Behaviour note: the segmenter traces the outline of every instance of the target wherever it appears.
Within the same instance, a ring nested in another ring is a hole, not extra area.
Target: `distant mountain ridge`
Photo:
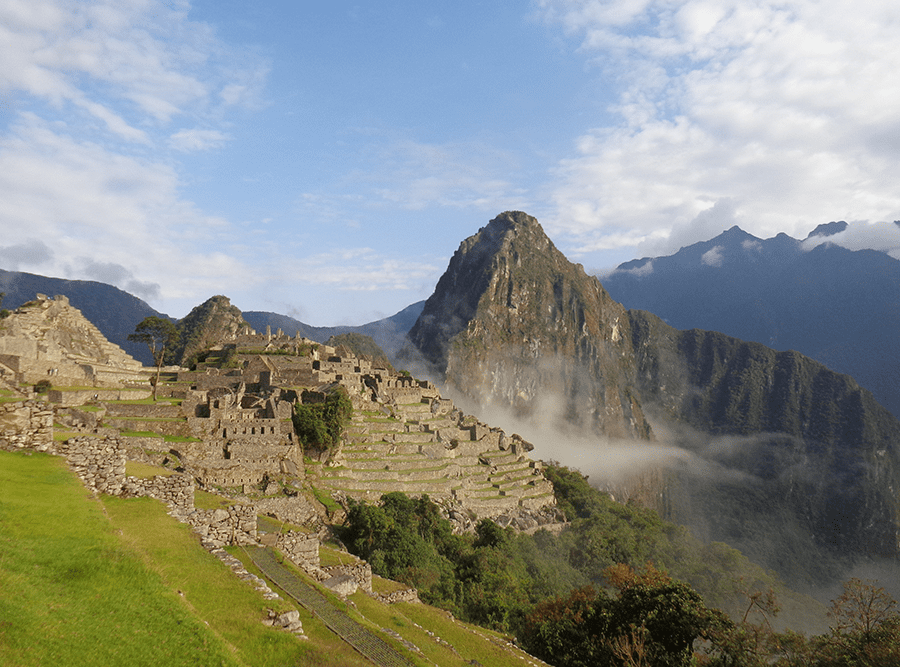
[[[735,226],[710,240],[688,246],[668,257],[646,258],[625,263],[601,281],[612,297],[628,308],[650,311],[677,329],[700,329],[717,331],[746,340],[759,342],[778,350],[796,350],[827,365],[830,369],[851,375],[900,419],[900,262],[885,253],[872,250],[853,251],[826,242],[805,250],[807,244],[783,234],[763,241]],[[806,238],[826,237],[846,229],[845,221],[820,225]]]
[[[460,244],[408,338],[446,384],[484,408],[500,405],[543,424],[563,422],[554,443],[568,439],[564,424],[595,442],[597,461],[608,455],[602,437],[631,438],[636,448],[659,436],[649,425],[654,421],[667,429],[666,441],[692,453],[690,464],[675,466],[668,485],[658,490],[659,501],[679,523],[699,525],[707,539],[727,541],[790,579],[811,583],[826,570],[834,577],[837,562],[853,554],[897,559],[900,507],[895,489],[900,488],[900,422],[853,380],[795,352],[780,352],[712,331],[678,331],[647,311],[628,311],[608,294],[601,283],[570,262],[554,247],[535,219],[521,212],[506,212]],[[786,236],[776,242],[789,253],[794,242]],[[716,246],[693,249],[698,261]],[[702,519],[690,515],[701,504],[707,513]],[[731,229],[739,245],[750,235]]]
[[[280,328],[285,334],[292,335],[298,333],[302,336],[318,342],[325,342],[333,336],[349,333],[358,333],[371,337],[390,359],[394,359],[404,344],[407,332],[411,329],[424,306],[425,300],[410,305],[394,315],[386,318],[361,325],[348,325],[329,327],[318,327],[305,324],[291,317],[263,311],[243,311],[243,318],[258,332],[265,332],[268,326],[274,334]]]
[[[153,360],[145,344],[128,341],[127,337],[144,318],[152,316],[174,319],[154,309],[144,301],[118,288],[101,282],[63,279],[0,269],[0,292],[6,293],[1,307],[12,310],[42,294],[49,296],[62,295],[103,333],[106,338],[145,365],[153,365]],[[263,333],[269,325],[274,333],[279,329],[290,335],[297,334],[323,344],[332,336],[347,333],[360,333],[372,337],[389,357],[393,358],[405,339],[406,332],[412,327],[425,301],[421,301],[405,308],[393,316],[358,326],[316,327],[287,316],[264,312],[250,311],[242,313],[245,321],[255,330]],[[180,349],[177,356],[187,358],[198,351],[194,343],[189,350]],[[209,299],[205,303],[213,305]]]

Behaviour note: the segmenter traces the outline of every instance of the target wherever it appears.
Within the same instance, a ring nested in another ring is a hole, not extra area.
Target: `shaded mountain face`
[[[826,242],[809,249],[809,245],[783,234],[763,241],[734,227],[713,239],[684,248],[674,255],[625,263],[602,281],[610,295],[628,308],[652,311],[677,329],[697,328],[722,332],[742,339],[759,342],[778,350],[796,350],[839,372],[849,374],[875,395],[876,399],[900,419],[900,347],[896,344],[900,325],[900,262],[885,253],[870,250],[852,251]],[[820,241],[847,228],[845,221],[819,225],[807,239]]]
[[[212,297],[192,310],[189,314],[177,322],[180,338],[177,347],[167,354],[167,362],[189,367],[200,353],[206,350],[211,346],[230,339],[250,325],[243,318],[240,310],[231,304],[227,297],[219,295]]]
[[[551,410],[562,419],[560,425],[622,437],[649,438],[651,429],[633,392],[636,368],[626,310],[612,300],[597,280],[587,275],[581,267],[570,263],[546,236],[535,218],[520,212],[505,212],[461,244],[408,336],[413,345],[438,372],[448,386],[484,407],[491,404],[512,408],[522,416]],[[552,408],[544,400],[553,396]]]
[[[758,557],[793,580],[806,577],[798,562],[820,545],[835,554],[859,553],[897,558],[900,517],[896,491],[900,486],[900,423],[850,376],[834,372],[796,351],[780,351],[715,332],[697,330],[677,331],[646,311],[629,311],[638,369],[640,395],[648,409],[670,426],[668,441],[693,453],[710,470],[682,467],[673,477],[667,500],[672,517]],[[712,506],[716,510],[698,517],[696,507]]]
[[[113,286],[98,282],[60,279],[21,272],[0,270],[0,292],[6,293],[1,307],[12,310],[27,302],[34,300],[37,294],[44,294],[48,296],[63,295],[67,297],[71,305],[78,310],[103,333],[108,340],[123,349],[134,358],[146,365],[153,365],[153,360],[145,344],[128,341],[127,337],[144,318],[151,316],[167,318],[140,299]]]
[[[678,331],[650,313],[624,310],[595,279],[567,260],[550,242],[535,219],[520,212],[504,213],[461,244],[408,337],[446,385],[482,406],[501,405],[539,422],[559,417],[569,431],[593,439],[598,466],[609,455],[605,438],[629,437],[638,451],[648,439],[659,438],[687,453],[669,470],[664,488],[656,489],[657,506],[711,539],[729,541],[791,579],[815,582],[823,560],[815,551],[823,546],[835,564],[848,553],[897,557],[899,517],[896,489],[900,488],[900,423],[855,381],[797,353],[782,352],[710,331]],[[794,242],[787,238],[779,240],[786,251]]]

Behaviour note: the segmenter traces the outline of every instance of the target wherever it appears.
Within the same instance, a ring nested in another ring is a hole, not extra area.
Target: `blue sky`
[[[819,223],[842,219],[854,223],[836,241],[851,247],[876,247],[900,259],[900,189],[896,184],[900,137],[900,51],[893,45],[900,26],[900,10],[894,2],[804,1],[524,0],[520,2],[312,2],[0,0],[0,268],[113,283],[178,318],[213,294],[227,294],[240,309],[280,311],[315,325],[357,324],[387,316],[429,295],[459,243],[505,209],[519,209],[536,215],[561,251],[590,270],[604,271],[627,259],[668,253],[737,225],[761,238],[784,232],[801,239]]]

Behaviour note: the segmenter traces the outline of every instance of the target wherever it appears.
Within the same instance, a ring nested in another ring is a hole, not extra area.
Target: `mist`
[[[495,402],[481,403],[449,387],[443,393],[465,411],[487,423],[519,435],[535,446],[530,457],[576,469],[587,477],[592,486],[609,494],[618,503],[634,502],[657,511],[665,519],[687,527],[700,541],[727,543],[764,568],[775,571],[789,587],[827,604],[840,594],[842,582],[853,576],[878,583],[896,598],[900,596],[900,564],[888,558],[849,558],[827,547],[827,537],[813,531],[801,503],[804,495],[828,494],[828,478],[803,451],[797,439],[781,434],[711,436],[667,419],[651,409],[647,415],[653,430],[653,440],[604,438],[565,424],[566,402],[564,397],[543,392],[530,415]]]

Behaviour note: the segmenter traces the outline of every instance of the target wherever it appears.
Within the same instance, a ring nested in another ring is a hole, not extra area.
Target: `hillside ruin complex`
[[[175,467],[191,476],[200,488],[255,502],[258,512],[293,522],[312,518],[307,491],[312,487],[342,502],[348,497],[376,502],[384,492],[400,491],[410,495],[427,494],[461,530],[471,529],[480,517],[523,530],[558,527],[563,520],[540,463],[527,457],[531,446],[517,435],[509,435],[463,413],[432,384],[356,356],[343,347],[338,349],[279,332],[259,334],[247,328],[207,350],[194,370],[166,368],[156,402],[149,400],[151,372],[111,343],[63,297],[39,297],[0,322],[0,381],[7,395],[0,407],[0,448],[15,448],[30,435],[53,439],[53,422],[79,436],[115,437],[126,445],[130,457]],[[353,416],[338,445],[327,451],[314,451],[298,440],[292,421],[294,404],[319,400],[341,386],[352,400]],[[46,379],[52,386],[44,400],[23,400],[20,391]]]

